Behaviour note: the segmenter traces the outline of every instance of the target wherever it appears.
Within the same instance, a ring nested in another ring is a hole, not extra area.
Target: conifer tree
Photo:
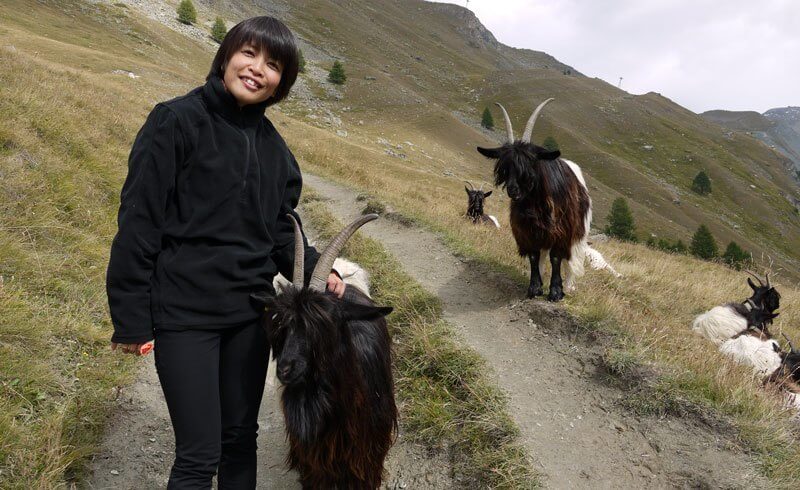
[[[224,21],[219,15],[216,19],[211,31],[211,35],[214,40],[220,43],[224,40],[224,38],[227,33],[227,29]]]
[[[347,78],[342,64],[338,60],[334,62],[334,63],[328,75],[328,81],[337,85],[341,85],[345,83],[346,79]]]
[[[191,0],[182,0],[177,9],[178,19],[181,22],[185,24],[191,24],[197,21],[197,12]]]
[[[485,107],[482,115],[481,126],[487,129],[492,130],[494,129],[494,123],[492,115],[488,107]]]
[[[685,254],[689,251],[686,245],[679,239],[676,243],[674,247],[674,250],[676,253]]]
[[[694,179],[691,187],[692,191],[696,192],[697,194],[704,195],[711,193],[711,182],[708,176],[704,171],[700,171]]]
[[[752,260],[752,254],[744,250],[735,242],[731,240],[722,256],[723,261],[731,267],[735,269],[740,270],[745,265]]]
[[[606,228],[606,233],[610,236],[623,240],[632,241],[636,242],[634,219],[625,199],[621,197],[614,200],[608,218],[609,225]]]
[[[544,148],[550,151],[556,151],[560,150],[559,146],[557,142],[554,137],[550,136],[547,136],[544,141],[542,145]]]
[[[690,247],[691,253],[696,256],[703,259],[708,260],[714,259],[718,254],[718,246],[708,227],[701,225],[693,236]]]
[[[298,49],[298,71],[301,73],[305,73],[306,69],[306,62],[302,49]]]

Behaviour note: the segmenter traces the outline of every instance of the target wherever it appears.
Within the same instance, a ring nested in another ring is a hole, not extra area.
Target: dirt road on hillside
[[[542,301],[521,300],[524,290],[503,277],[452,254],[433,233],[382,219],[365,226],[361,231],[380,242],[420,284],[442,299],[446,320],[455,326],[465,342],[485,358],[492,369],[490,376],[510,397],[510,413],[521,430],[521,440],[535,460],[548,488],[767,488],[767,482],[758,475],[752,461],[728,439],[697,420],[635,416],[618,403],[625,393],[603,380],[603,370],[599,362],[600,347],[575,334],[575,322],[559,308]],[[126,489],[165,488],[174,453],[172,429],[151,355],[142,360],[140,379],[119,394],[119,408],[110,423],[101,452],[95,457],[87,489]],[[282,461],[286,452],[277,386],[271,371],[259,417],[259,489],[297,489],[296,475],[285,471]],[[448,468],[441,455],[434,457],[404,439],[402,433],[387,462],[389,474],[386,488],[440,489],[454,486],[447,477]],[[306,174],[306,183],[327,200],[327,206],[343,222],[359,216],[363,203],[356,202],[356,192]]]
[[[382,219],[362,227],[362,232],[378,241],[399,260],[404,269],[428,290],[442,298],[446,320],[454,325],[466,343],[486,359],[493,370],[491,377],[510,397],[510,414],[521,428],[521,442],[527,447],[550,488],[767,488],[767,481],[759,476],[753,462],[729,440],[698,420],[637,416],[622,408],[619,402],[625,393],[603,381],[599,347],[576,335],[575,323],[563,310],[543,301],[522,300],[525,290],[507,279],[452,254],[434,234],[417,228],[409,228],[387,219]],[[305,182],[327,200],[328,207],[341,221],[348,222],[360,214],[364,204],[356,201],[356,192],[306,174]]]

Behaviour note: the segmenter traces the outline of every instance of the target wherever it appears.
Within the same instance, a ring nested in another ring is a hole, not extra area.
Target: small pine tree
[[[674,247],[674,251],[677,253],[681,254],[685,254],[689,251],[688,250],[687,246],[679,239],[676,243]]]
[[[487,106],[484,110],[482,115],[481,126],[492,131],[494,127],[494,123],[492,115],[488,107]]]
[[[226,34],[227,34],[227,29],[224,20],[218,16],[211,30],[211,35],[213,39],[219,43],[222,43]]]
[[[731,267],[740,271],[743,266],[752,261],[752,254],[744,250],[735,242],[731,241],[728,245],[722,256],[722,260]]]
[[[185,24],[191,24],[197,21],[197,12],[191,0],[182,0],[177,9],[178,19],[181,22]]]
[[[544,148],[550,151],[559,151],[560,149],[558,144],[554,137],[550,136],[547,136],[544,141],[542,145]]]
[[[306,61],[304,57],[303,53],[301,49],[299,49],[298,58],[298,71],[301,73],[305,73],[306,69]]]
[[[696,192],[697,194],[704,195],[711,193],[711,182],[708,176],[704,171],[700,171],[694,179],[691,187],[692,191]]]
[[[341,85],[344,84],[347,78],[342,64],[338,60],[334,62],[334,63],[328,75],[328,81],[337,85]]]
[[[692,238],[690,249],[692,254],[702,259],[709,260],[714,259],[718,254],[718,246],[713,236],[708,228],[704,225],[700,225],[700,226]]]
[[[633,217],[625,199],[620,197],[614,200],[608,218],[609,223],[605,230],[608,235],[622,240],[633,241],[637,240],[634,232],[635,228]]]

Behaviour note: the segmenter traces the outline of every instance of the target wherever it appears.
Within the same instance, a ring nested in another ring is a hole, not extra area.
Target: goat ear
[[[752,282],[751,278],[748,277],[747,280],[748,285],[755,291],[758,289],[756,285]]]
[[[492,191],[489,191],[484,194],[484,198],[489,197],[492,193]]]
[[[537,155],[539,159],[548,160],[554,160],[560,157],[560,155],[561,155],[559,150],[554,150],[556,151],[543,151],[538,153]]]
[[[489,148],[477,147],[477,151],[487,158],[498,159],[500,156],[500,148]]]
[[[365,321],[370,321],[381,317],[385,317],[393,311],[393,307],[381,307],[364,305],[353,303],[348,303],[344,308],[343,316],[346,321],[356,321],[360,320]]]

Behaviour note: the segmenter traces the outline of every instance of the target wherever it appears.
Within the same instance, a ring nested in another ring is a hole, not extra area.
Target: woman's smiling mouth
[[[246,77],[239,77],[242,81],[244,86],[250,90],[254,91],[259,90],[262,86],[254,80],[252,78]]]

